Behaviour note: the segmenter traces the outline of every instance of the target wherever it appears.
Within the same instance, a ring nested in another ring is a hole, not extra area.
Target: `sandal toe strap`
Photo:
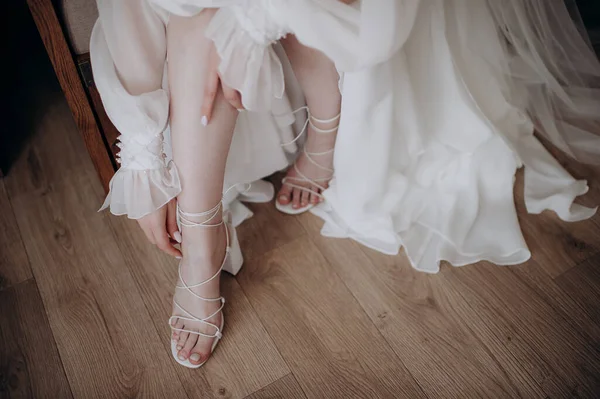
[[[223,310],[225,303],[224,297],[216,298],[216,300],[221,300],[221,305],[216,311],[209,315],[203,318],[196,317],[184,308],[176,301],[174,301],[175,306],[180,310],[188,316],[182,316],[174,315],[169,318],[169,326],[173,331],[186,332],[193,334],[200,335],[209,338],[221,338],[222,334],[219,326],[214,323],[207,321],[216,315]],[[172,325],[173,319],[180,319],[192,322],[198,322],[213,328],[215,329],[215,334],[208,334],[197,331],[177,328]]]

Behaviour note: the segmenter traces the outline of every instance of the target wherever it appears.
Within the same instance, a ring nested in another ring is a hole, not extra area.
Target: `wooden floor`
[[[600,394],[600,218],[570,225],[559,221],[553,214],[525,215],[520,192],[517,197],[524,234],[535,256],[525,266],[501,267],[486,264],[457,268],[445,267],[437,276],[414,272],[403,255],[389,258],[348,240],[327,239],[319,235],[320,221],[311,215],[283,216],[270,205],[251,206],[256,215],[239,229],[247,261],[238,278],[223,277],[227,324],[225,336],[210,362],[195,372],[178,366],[170,357],[168,318],[177,264],[148,244],[134,222],[97,212],[104,195],[66,105],[55,86],[38,94],[44,98],[35,110],[34,136],[7,177],[0,181],[0,397],[15,398],[124,398],[128,397],[189,398],[597,398]],[[591,178],[593,188],[583,202],[600,203],[600,173],[574,164],[570,168],[577,176]]]

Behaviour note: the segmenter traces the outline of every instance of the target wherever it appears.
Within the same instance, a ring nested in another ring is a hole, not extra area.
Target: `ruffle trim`
[[[390,190],[395,192],[396,201],[383,201],[380,206],[360,218],[347,213],[343,205],[343,193],[337,192],[335,179],[324,193],[326,201],[310,211],[325,221],[321,234],[328,237],[350,238],[372,249],[391,255],[397,255],[403,246],[413,268],[426,273],[437,273],[443,260],[454,266],[462,266],[486,260],[498,265],[514,265],[526,262],[532,256],[521,233],[513,200],[514,174],[520,162],[511,156],[511,150],[496,137],[478,151],[477,158],[446,175],[447,185],[440,181],[427,188],[414,183],[408,176],[397,176],[398,182],[389,182]],[[575,199],[589,190],[586,181],[572,178],[532,135],[520,141],[517,153],[525,157],[524,199],[528,213],[538,214],[545,210],[554,211],[562,221],[573,222],[588,219],[596,213],[597,208],[590,208],[574,203]]]
[[[213,17],[205,35],[213,41],[221,60],[219,68],[220,77],[224,83],[240,92],[245,109],[251,111],[271,111],[273,100],[283,98],[285,88],[283,68],[279,58],[271,46],[272,42],[261,41],[245,30],[238,22],[236,13],[229,8],[222,8]]]
[[[109,183],[110,191],[99,211],[109,208],[111,213],[118,216],[126,215],[131,219],[139,219],[157,210],[179,195],[181,188],[180,178],[174,162],[169,162],[164,168],[150,170],[136,170],[120,168]]]

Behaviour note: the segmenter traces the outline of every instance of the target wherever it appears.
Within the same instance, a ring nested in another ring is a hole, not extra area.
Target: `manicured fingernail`
[[[177,260],[181,260],[183,258],[181,256],[177,256],[175,257]]]
[[[182,237],[181,232],[177,231],[173,233],[173,239],[179,243],[183,242],[182,241]]]
[[[200,360],[200,355],[198,353],[194,353],[190,356],[190,360],[197,362]]]
[[[208,124],[208,120],[206,116],[204,114],[201,119],[201,124],[206,127]]]

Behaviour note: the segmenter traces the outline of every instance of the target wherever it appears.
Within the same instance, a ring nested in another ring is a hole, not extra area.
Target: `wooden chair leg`
[[[107,145],[104,139],[80,78],[75,63],[64,35],[51,0],[27,0],[29,8],[41,37],[69,106],[71,110],[78,128],[82,135],[87,149],[105,190],[108,191],[108,184],[116,170]]]

